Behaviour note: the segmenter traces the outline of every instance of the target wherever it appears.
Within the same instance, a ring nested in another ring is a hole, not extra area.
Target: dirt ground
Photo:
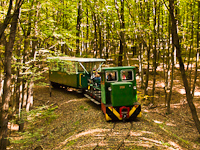
[[[53,89],[51,98],[49,95],[49,89],[47,85],[41,86],[36,85],[34,88],[34,109],[39,111],[36,112],[36,116],[41,116],[42,110],[48,110],[49,114],[54,117],[41,117],[31,124],[27,122],[26,126],[30,133],[25,132],[20,135],[16,132],[11,132],[11,138],[13,141],[21,139],[23,142],[12,142],[8,149],[33,149],[38,150],[43,149],[47,150],[52,149],[52,150],[57,149],[69,150],[74,149],[84,149],[88,150],[111,149],[113,150],[118,149],[153,149],[151,150],[160,149],[200,149],[200,137],[191,116],[191,113],[187,103],[179,71],[175,75],[173,92],[171,104],[171,114],[166,114],[166,108],[164,104],[164,93],[162,79],[162,75],[158,73],[157,77],[156,86],[155,105],[151,106],[150,101],[146,99],[143,99],[143,91],[140,87],[140,83],[138,79],[138,100],[142,105],[142,118],[132,122],[106,122],[100,107],[81,94],[70,90],[72,89]],[[194,102],[199,116],[200,116],[200,91],[199,80],[197,80],[197,84]],[[27,134],[32,136],[23,141],[27,136]],[[149,87],[149,93],[151,90]]]

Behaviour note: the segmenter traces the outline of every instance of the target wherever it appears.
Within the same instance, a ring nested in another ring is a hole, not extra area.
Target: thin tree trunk
[[[33,105],[33,90],[34,82],[32,80],[33,77],[32,76],[28,85],[27,96],[26,108],[26,112],[29,112],[30,109]]]
[[[155,58],[157,58],[156,54],[157,56],[157,52],[156,48],[157,42],[156,43],[157,38],[156,33],[156,19],[157,21],[156,16],[157,15],[156,12],[157,7],[156,9],[157,5],[156,7],[156,1],[154,0],[155,9],[154,7],[155,11],[154,9],[155,14],[153,15],[155,15],[154,18],[154,41],[153,56],[153,85],[152,94],[152,98],[151,103],[154,103],[154,96],[155,88],[156,78],[156,74],[157,64],[156,63],[157,59]]]
[[[148,65],[147,63],[146,77],[145,86],[144,95],[148,95],[148,88],[149,74],[150,60],[150,55],[151,43],[150,34],[149,36],[149,45],[147,49],[147,61]]]
[[[191,21],[192,19],[191,23],[191,28],[190,26],[191,30],[190,36],[191,34],[190,41],[191,39],[190,45],[188,57],[187,70],[189,69],[189,65],[191,64],[192,66],[192,62],[190,61],[192,52],[193,42],[193,32],[194,34],[193,29],[193,22],[194,18],[193,9],[193,3],[190,4],[191,10],[192,13],[191,14],[192,16]],[[191,81],[190,83],[190,88],[191,86]]]
[[[139,60],[139,68],[140,78],[141,88],[145,87],[142,85],[144,84],[143,81],[143,47],[144,47],[143,43],[140,43],[139,45],[140,49],[139,47],[140,51]]]
[[[108,19],[108,14],[106,17],[106,28],[107,32],[106,37],[106,57],[104,58],[108,59],[110,48],[110,27]]]
[[[87,7],[86,10],[87,22],[87,26],[86,31],[87,29],[86,36],[86,41],[87,39],[86,44],[86,55],[88,55],[88,47],[89,43],[88,45],[89,33],[89,19],[88,6],[88,1],[86,0]]]
[[[121,28],[120,35],[120,47],[118,61],[118,66],[122,66],[123,55],[125,46],[124,33],[123,29],[125,28],[124,15],[124,0],[121,0],[121,11],[119,11],[119,6],[118,8],[117,0],[115,0],[115,7],[117,11],[119,20],[120,22],[120,30]]]
[[[94,50],[93,54],[96,58],[97,54],[97,21],[96,14],[94,13],[92,14],[94,29],[95,27],[95,31],[94,35],[95,33],[94,44],[95,42],[94,46]]]
[[[146,76],[145,87],[144,91],[144,95],[148,95],[148,89],[149,75],[150,61],[150,57],[151,43],[151,37],[150,33],[148,34],[149,44],[147,50],[147,65]],[[146,20],[148,25],[150,26],[150,20],[149,22],[150,18],[150,8],[149,4],[150,6],[149,2],[146,2],[147,12],[147,20]]]
[[[80,39],[80,34],[81,20],[81,12],[82,6],[81,8],[82,3],[81,0],[79,0],[78,3],[78,11],[77,20],[76,31],[77,29],[76,34],[76,39],[77,37],[76,42],[76,55],[79,55],[80,51],[79,44],[80,42],[79,37]]]
[[[199,17],[200,19],[200,1],[198,1],[198,15],[197,19],[198,17],[197,22],[197,30],[198,28],[197,33],[197,47],[196,58],[195,73],[194,81],[193,86],[192,93],[192,97],[194,97],[195,89],[195,88],[197,77],[198,62],[199,60],[199,31],[198,31],[200,28]]]
[[[171,79],[170,85],[168,98],[167,103],[167,112],[169,115],[170,111],[170,105],[172,93],[173,84],[173,80],[174,76],[173,78],[174,72],[174,59],[173,55],[174,51],[174,46],[173,46],[171,54],[171,63],[172,67],[171,72],[171,77],[170,81]]]
[[[101,29],[102,31],[101,22],[100,16],[98,16],[98,25],[99,39],[99,45],[98,43],[99,47],[98,50],[99,48],[99,55],[101,59],[102,56],[102,33]]]
[[[184,65],[181,54],[181,49],[179,41],[179,39],[177,31],[177,27],[176,20],[174,14],[174,0],[169,0],[170,12],[172,24],[172,28],[170,29],[172,29],[173,45],[176,47],[177,51],[177,57],[179,62],[181,75],[182,77],[183,83],[185,88],[187,101],[191,111],[193,120],[194,120],[196,127],[200,135],[200,123],[197,113],[196,108],[193,102],[193,98],[192,96],[190,86],[189,88],[187,77],[185,72]]]

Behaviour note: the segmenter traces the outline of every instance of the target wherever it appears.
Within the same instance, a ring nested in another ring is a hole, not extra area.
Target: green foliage
[[[89,108],[84,107],[86,106],[81,105],[79,108],[85,111],[89,110],[87,109]]]
[[[44,128],[38,128],[39,125],[44,125],[44,124],[48,125],[49,124],[53,121],[59,116],[55,114],[55,110],[59,107],[57,105],[56,107],[50,106],[43,106],[41,107],[36,108],[38,109],[34,109],[29,112],[24,114],[26,117],[25,121],[27,125],[25,132],[19,132],[19,133],[22,138],[19,140],[15,140],[11,138],[10,138],[12,143],[19,143],[19,144],[23,143],[23,148],[27,147],[31,147],[32,146],[29,146],[34,144],[34,141],[40,141],[44,135],[43,133],[45,132]],[[23,112],[25,112],[24,110]]]
[[[162,145],[170,147],[172,146],[168,143],[164,143],[166,142],[161,141]]]
[[[70,140],[72,141],[68,142],[67,147],[69,147],[77,143],[75,142],[78,140]]]

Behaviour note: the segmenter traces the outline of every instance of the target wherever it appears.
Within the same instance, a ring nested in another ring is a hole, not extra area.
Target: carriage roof
[[[120,70],[129,69],[133,69],[137,67],[131,66],[118,66],[116,67],[103,67],[102,70]]]
[[[85,58],[71,57],[49,57],[46,59],[58,59],[64,61],[79,62],[105,62],[106,60],[105,59],[95,58]]]

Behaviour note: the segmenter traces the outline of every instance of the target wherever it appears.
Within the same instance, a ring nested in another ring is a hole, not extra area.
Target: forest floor
[[[166,113],[164,90],[163,89],[163,81],[162,72],[158,73],[156,77],[155,103],[152,107],[149,99],[144,100],[143,91],[140,87],[139,80],[137,85],[138,91],[138,100],[142,105],[142,118],[136,121],[130,122],[106,122],[106,121],[100,107],[93,103],[87,98],[83,97],[83,95],[69,89],[53,89],[51,98],[49,95],[49,89],[47,85],[35,85],[34,90],[34,107],[27,117],[28,119],[26,123],[25,131],[20,134],[16,131],[12,131],[10,135],[11,143],[8,149],[33,149],[37,150],[44,149],[46,150],[51,149],[98,149],[153,149],[200,149],[200,138],[192,118],[186,99],[180,73],[177,69],[174,76],[174,84],[171,105],[171,114]],[[199,117],[200,115],[200,84],[199,79],[197,80],[196,91],[194,101]],[[14,126],[10,127],[14,130]],[[150,88],[152,84],[150,81]],[[149,93],[151,90],[149,87]]]

